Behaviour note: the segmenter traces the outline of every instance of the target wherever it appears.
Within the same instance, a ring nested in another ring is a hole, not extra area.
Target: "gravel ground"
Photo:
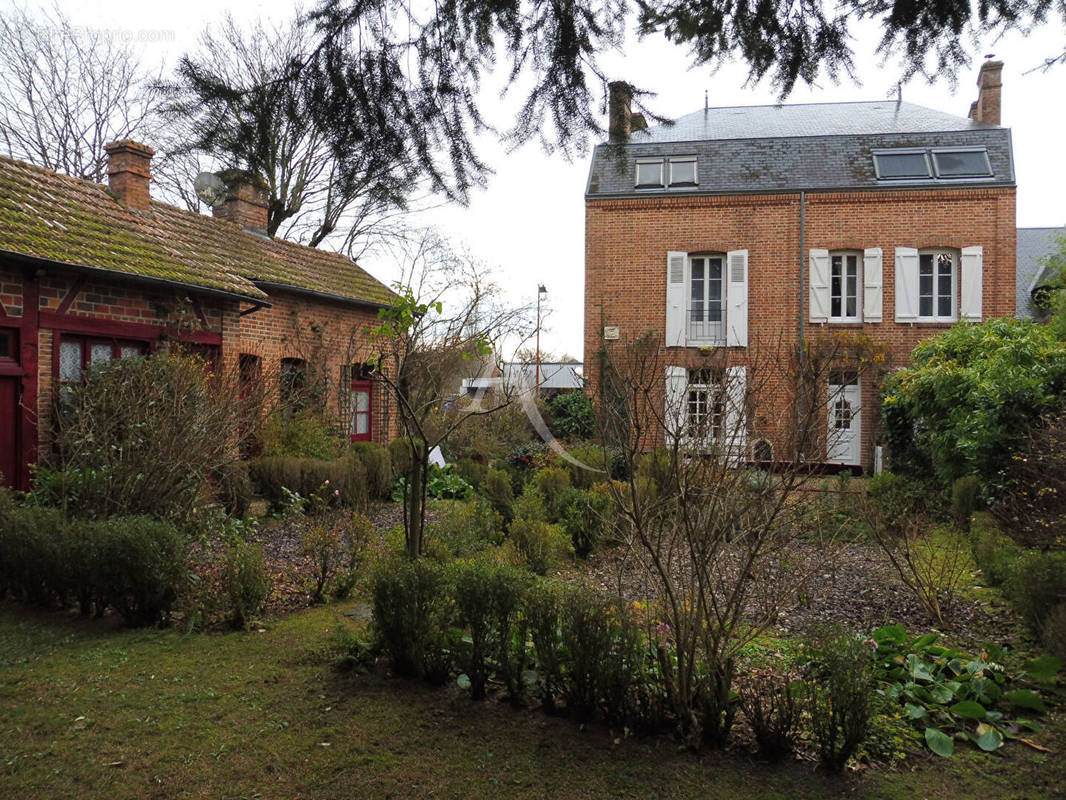
[[[932,627],[917,602],[895,572],[885,555],[874,544],[848,543],[828,551],[803,544],[797,554],[802,561],[814,557],[824,560],[801,596],[789,597],[774,626],[781,635],[797,634],[816,622],[835,621],[866,631],[891,623],[903,623],[910,630],[928,630]],[[340,524],[348,517],[346,511],[323,517],[265,522],[253,536],[262,546],[273,586],[266,606],[268,614],[286,613],[309,605],[308,582],[313,571],[310,561],[300,551],[300,534],[310,526]],[[579,581],[631,600],[653,599],[656,593],[647,575],[623,547],[607,547],[562,573],[566,579]],[[1014,630],[1013,616],[999,605],[959,596],[947,604],[945,618],[950,621],[952,638],[964,643],[1009,640]],[[377,503],[368,514],[381,535],[379,543],[383,545],[385,531],[402,524],[402,507],[393,503]]]
[[[929,631],[932,626],[915,597],[903,583],[885,555],[875,544],[847,543],[829,550],[817,549],[812,545],[801,546],[796,556],[805,561],[813,557],[824,559],[801,595],[786,598],[774,628],[783,635],[799,633],[818,622],[838,622],[860,630],[869,631],[890,623],[902,623],[911,631]],[[646,574],[623,547],[614,547],[594,553],[580,570],[575,570],[568,576],[630,600],[654,599],[656,593]],[[1007,640],[1014,634],[1015,617],[999,605],[958,595],[945,605],[945,619],[949,621],[952,638],[964,643]]]

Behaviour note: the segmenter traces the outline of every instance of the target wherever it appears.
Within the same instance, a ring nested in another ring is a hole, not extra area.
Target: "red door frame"
[[[373,394],[373,382],[359,378],[353,378],[350,385],[349,404],[349,433],[351,442],[373,440],[373,413],[374,409]],[[356,413],[365,413],[367,418],[367,429],[365,434],[358,434],[354,432],[351,422]],[[354,405],[353,393],[365,391],[368,399],[366,412],[357,412]]]

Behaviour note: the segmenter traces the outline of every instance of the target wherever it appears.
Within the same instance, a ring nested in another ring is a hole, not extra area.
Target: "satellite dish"
[[[194,188],[199,199],[211,207],[215,207],[221,204],[226,198],[228,191],[226,184],[216,173],[206,172],[199,172],[194,181]]]

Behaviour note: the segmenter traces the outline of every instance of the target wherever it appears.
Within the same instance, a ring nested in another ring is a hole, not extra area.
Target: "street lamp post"
[[[537,315],[536,344],[536,362],[535,385],[535,396],[539,398],[540,378],[540,340],[541,318],[541,301],[543,296],[546,296],[547,292],[546,288],[544,284],[538,284]]]

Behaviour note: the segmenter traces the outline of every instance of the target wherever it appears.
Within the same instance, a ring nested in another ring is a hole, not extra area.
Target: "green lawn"
[[[594,797],[809,798],[1041,798],[1066,796],[1066,759],[1059,753],[1044,755],[1015,743],[991,758],[964,749],[950,762],[920,755],[895,772],[871,770],[837,779],[820,776],[810,764],[769,765],[742,756],[681,753],[669,739],[617,741],[604,729],[581,730],[573,723],[491,702],[476,705],[455,691],[369,675],[334,674],[320,653],[332,627],[346,623],[337,607],[307,611],[273,622],[266,632],[184,635],[174,631],[129,631],[0,603],[0,798],[301,798],[590,798]],[[1038,739],[1058,751],[1063,727],[1061,720]]]

